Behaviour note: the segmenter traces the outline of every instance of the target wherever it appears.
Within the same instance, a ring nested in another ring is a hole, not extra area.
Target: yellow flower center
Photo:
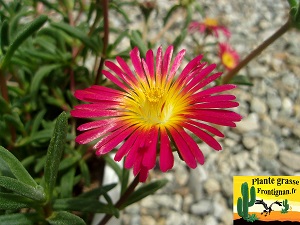
[[[209,27],[214,27],[218,26],[218,21],[215,19],[211,18],[207,18],[204,20],[204,24]]]
[[[154,102],[158,102],[162,97],[164,93],[164,89],[163,91],[162,89],[158,87],[153,87],[155,88],[150,88],[146,93],[145,91],[145,96],[146,96],[148,101],[152,103]]]
[[[188,101],[181,95],[176,87],[172,86],[167,90],[160,84],[156,84],[149,85],[147,84],[142,84],[138,87],[136,87],[124,97],[121,107],[124,111],[123,119],[129,120],[134,124],[138,124],[149,128],[153,126],[167,126],[182,120],[182,112],[186,110],[188,105]]]
[[[233,56],[233,55],[228,52],[224,52],[222,55],[222,61],[225,66],[231,69],[232,69],[236,66],[236,62],[234,57]]]

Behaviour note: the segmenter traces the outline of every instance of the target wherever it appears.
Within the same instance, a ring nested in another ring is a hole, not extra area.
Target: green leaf
[[[148,48],[147,47],[142,39],[141,35],[138,31],[134,30],[132,31],[131,40],[130,38],[132,47],[136,47],[136,45],[139,49],[141,53],[141,57],[145,57],[146,53]]]
[[[77,155],[75,151],[74,153],[71,157],[64,158],[60,163],[59,168],[59,170],[63,170],[68,168],[75,164],[76,163],[80,160],[82,156],[79,154],[77,152]]]
[[[114,170],[117,175],[119,179],[120,181],[122,177],[122,171],[119,165],[108,155],[104,155],[103,157],[107,164]]]
[[[39,69],[35,74],[31,82],[30,93],[33,94],[37,94],[37,92],[40,87],[41,82],[43,78],[47,76],[51,71],[56,69],[62,66],[59,64],[54,64],[52,65],[46,65],[39,68]]]
[[[70,35],[70,36],[80,40],[83,43],[90,48],[97,52],[100,50],[98,45],[89,37],[86,34],[86,33],[79,29],[71,26],[65,23],[51,23],[51,26],[64,31],[65,32]]]
[[[7,21],[8,20],[4,20],[2,24],[0,33],[1,35],[1,40],[0,38],[1,46],[1,50],[5,55],[6,51],[6,48],[9,44],[9,25]]]
[[[84,225],[86,224],[83,219],[71,213],[64,211],[60,211],[58,212],[53,212],[51,216],[46,219],[49,223],[51,225]]]
[[[60,190],[60,194],[61,198],[67,198],[72,197],[72,194],[74,182],[75,172],[76,172],[75,168],[71,168],[68,172],[63,175],[61,179]]]
[[[126,31],[121,32],[118,37],[113,44],[109,45],[108,48],[107,52],[115,51],[115,50],[122,40],[127,36],[128,36],[128,34],[129,30],[124,30]]]
[[[121,195],[123,195],[127,188],[128,183],[129,179],[129,170],[124,167],[123,168],[122,172],[121,187]]]
[[[106,193],[115,187],[116,187],[117,183],[113,183],[115,184],[111,184],[104,186],[100,187],[84,193],[78,196],[80,198],[91,198],[89,199],[93,198],[97,199],[102,195]]]
[[[175,53],[176,52],[178,48],[182,43],[187,35],[187,29],[184,29],[176,38],[173,43],[174,49]]]
[[[84,180],[86,186],[90,186],[91,180],[89,169],[87,165],[85,160],[81,159],[83,160],[80,160],[79,164],[80,170],[82,177]]]
[[[131,194],[127,200],[120,208],[121,209],[123,209],[128,206],[136,202],[137,202],[146,197],[149,195],[153,194],[167,184],[168,180],[164,179],[156,181],[144,185]]]
[[[13,40],[10,46],[9,46],[5,55],[1,60],[0,63],[0,68],[4,68],[9,64],[10,60],[14,53],[23,42],[36,31],[41,28],[46,21],[47,21],[48,17],[44,15],[41,15],[29,24],[23,31],[19,33],[15,39],[16,40]]]
[[[55,210],[76,211],[92,213],[100,213],[111,214],[115,216],[118,216],[118,210],[113,206],[102,203],[97,199],[82,198],[76,197],[78,198],[72,198],[58,199],[54,201],[53,207]]]
[[[35,187],[38,185],[23,166],[19,160],[12,154],[7,150],[1,146],[0,147],[0,156],[6,163],[10,169],[11,171],[17,179],[25,184],[30,185],[31,187]]]
[[[2,176],[0,176],[0,186],[12,191],[13,191],[18,194],[37,201],[41,202],[45,201],[45,195],[42,187],[38,185],[35,187],[33,187],[22,182],[13,178]]]
[[[27,198],[16,194],[6,193],[0,193],[0,210],[16,210],[24,208],[31,208],[35,206],[35,202]]]
[[[39,214],[35,213],[17,213],[15,214],[1,215],[0,218],[0,224],[11,225],[34,225],[38,224],[40,223],[37,223],[42,221],[42,219]]]
[[[237,75],[233,77],[229,82],[229,83],[241,85],[253,86],[253,85],[247,76],[241,75]]]
[[[31,134],[31,136],[20,139],[21,140],[14,145],[17,147],[19,147],[27,145],[35,141],[42,141],[49,140],[51,137],[53,130],[51,129],[47,129],[45,130],[39,131],[33,134]]]
[[[57,119],[54,130],[53,135],[51,139],[50,144],[48,148],[44,170],[45,190],[47,198],[49,201],[52,197],[52,193],[56,183],[58,169],[59,165],[65,145],[68,124],[67,123],[67,116],[65,112],[62,112]]]
[[[167,21],[169,20],[171,16],[177,9],[181,7],[180,5],[174,5],[174,7],[173,5],[167,13],[163,20],[164,25],[166,25]]]

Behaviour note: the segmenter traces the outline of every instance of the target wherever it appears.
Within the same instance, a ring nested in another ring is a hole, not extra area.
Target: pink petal
[[[123,83],[108,71],[104,70],[102,70],[103,75],[104,75],[115,84],[124,90],[127,91],[129,90]]]
[[[191,80],[184,89],[183,89],[185,93],[187,92],[197,84],[208,75],[216,68],[216,64],[213,64],[209,65],[205,68],[204,68],[192,79]]]
[[[224,126],[235,127],[236,125],[235,123],[230,120],[228,120],[221,118],[217,117],[216,119],[216,117],[212,117],[208,115],[204,115],[190,114],[192,115],[185,116],[183,117],[189,118],[196,119],[198,120],[207,122],[215,124]]]
[[[221,150],[222,148],[220,144],[211,136],[202,130],[196,127],[189,124],[185,124],[184,126],[189,130],[199,137],[202,140],[211,147],[215,149],[216,150]]]
[[[149,170],[146,168],[142,167],[139,174],[139,181],[141,182],[145,182],[149,174]]]
[[[186,142],[190,148],[191,151],[194,156],[199,163],[203,165],[205,160],[204,161],[204,156],[198,145],[194,140],[194,139],[189,136],[182,128],[177,129],[177,130],[181,136]]]
[[[96,152],[97,155],[102,155],[107,153],[113,149],[136,129],[136,127],[130,127],[128,128],[126,124],[125,126],[116,131],[111,134],[107,136],[97,143],[94,147],[94,149],[98,148],[98,150]]]
[[[143,81],[146,81],[146,79],[143,68],[141,62],[140,53],[137,47],[135,47],[130,53],[131,60],[137,74]]]
[[[162,71],[161,72],[162,68],[162,47],[160,46],[157,51],[156,58],[156,80],[159,84],[160,83],[162,79],[161,75]]]
[[[198,98],[194,98],[194,95],[193,95],[189,98],[192,98],[194,100],[193,103],[207,102],[224,101],[229,101],[234,100],[237,98],[233,95],[231,95],[227,94],[229,95],[216,95],[212,96],[206,95]]]
[[[172,57],[173,51],[173,47],[171,44],[167,49],[164,56],[163,60],[162,69],[162,75],[165,79],[166,78],[170,65],[170,64]]]
[[[183,50],[182,50],[177,54],[175,58],[171,69],[168,77],[168,82],[170,82],[174,77],[181,64],[181,63],[184,58],[185,52],[186,52],[184,48]]]
[[[174,140],[180,154],[183,159],[190,168],[195,168],[197,167],[197,163],[194,156],[191,151],[188,145],[185,140],[181,137],[176,129],[172,127],[169,130]]]
[[[206,103],[196,104],[192,107],[195,109],[209,109],[216,108],[214,109],[221,108],[233,108],[238,106],[239,104],[238,102],[226,101],[217,101],[215,102],[210,102]]]
[[[91,130],[89,129],[99,128],[115,122],[116,121],[120,119],[116,118],[109,118],[111,119],[106,119],[102,120],[89,122],[81,125],[77,128],[77,130],[82,131]]]
[[[77,143],[81,144],[85,144],[90,142],[106,134],[106,133],[111,131],[114,130],[120,126],[120,121],[117,122],[108,124],[104,127],[102,127],[85,132],[77,136],[75,140],[76,140]]]
[[[219,137],[224,137],[224,134],[217,129],[209,125],[203,123],[197,122],[193,120],[189,120],[188,122],[187,120],[187,123],[192,124],[199,128],[204,129],[213,134]],[[185,124],[184,122],[182,126],[185,127],[186,122]]]
[[[110,61],[106,61],[104,65],[113,71],[120,77],[121,77],[123,81],[124,81],[130,86],[132,86],[134,84],[132,80],[120,69],[117,65]]]
[[[213,94],[221,92],[230,90],[235,88],[236,86],[237,85],[229,84],[223,84],[225,85],[215,86],[211,88],[209,88],[198,93],[194,95],[193,96],[197,98]]]
[[[131,81],[135,84],[139,83],[138,82],[135,76],[132,72],[129,66],[128,65],[121,57],[117,56],[116,59],[120,66]]]
[[[76,110],[71,110],[71,112],[70,112],[73,117],[86,118],[103,117],[108,117],[119,116],[123,114],[123,113],[116,110],[106,110],[96,109],[93,111],[80,109],[74,109]]]
[[[195,92],[199,90],[203,87],[217,79],[222,75],[221,71],[220,73],[216,73],[210,76],[201,82],[189,91],[191,92]]]
[[[140,131],[140,135],[137,138],[131,149],[127,155],[125,161],[124,167],[128,169],[132,167],[133,167],[134,164],[137,156],[139,153],[139,149],[141,144],[144,143],[145,139],[145,135],[143,135],[143,131]]]
[[[158,135],[158,130],[156,127],[152,127],[148,134],[146,138],[146,142],[148,142],[145,147],[147,148],[147,149],[144,154],[142,164],[144,166],[148,169],[150,170],[150,169],[154,168],[156,161],[156,151]]]
[[[169,170],[173,167],[174,162],[174,158],[170,144],[170,141],[167,133],[165,129],[163,128],[161,128],[160,133],[161,136],[160,141],[160,159],[159,164],[160,162],[160,168],[162,172],[165,172]]]
[[[197,67],[197,65],[201,64],[201,62],[200,62],[203,57],[204,56],[200,55],[196,57],[187,64],[179,76],[177,80],[178,83],[181,83],[191,71]]]
[[[134,131],[131,135],[118,150],[114,158],[115,161],[120,161],[131,149],[136,140],[139,135],[139,129],[138,129]]]
[[[154,72],[154,57],[153,52],[152,50],[148,50],[146,54],[146,62],[149,72],[151,80],[152,79],[156,78],[155,77]]]

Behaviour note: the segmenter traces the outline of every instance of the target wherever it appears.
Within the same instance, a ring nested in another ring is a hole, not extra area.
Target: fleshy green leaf
[[[164,25],[165,25],[172,15],[177,9],[181,7],[180,5],[174,5],[174,7],[173,5],[167,13],[163,20]]]
[[[45,189],[46,195],[48,200],[51,199],[53,190],[55,186],[56,182],[59,165],[65,145],[68,124],[67,123],[67,116],[65,112],[62,112],[57,119],[54,130],[53,135],[51,139],[50,144],[48,148],[44,170]]]
[[[40,84],[43,78],[47,76],[51,71],[56,69],[60,67],[62,65],[56,64],[52,64],[54,65],[47,65],[40,67],[38,71],[35,74],[31,82],[31,85],[30,90],[31,94],[36,94],[39,88],[40,88]]]
[[[145,57],[147,50],[148,49],[146,45],[142,39],[141,35],[138,31],[134,30],[132,31],[131,40],[130,38],[131,42],[132,47],[133,47],[137,46],[139,49],[141,53],[141,57]]]
[[[119,165],[108,155],[105,155],[103,156],[107,164],[114,170],[117,175],[120,181],[122,176],[122,171]]]
[[[36,187],[38,185],[23,166],[19,160],[12,154],[7,150],[1,146],[0,147],[0,156],[6,163],[10,169],[11,171],[18,180],[32,187]]]
[[[79,29],[71,26],[65,23],[51,23],[51,27],[52,26],[58,29],[62,30],[68,34],[72,37],[73,37],[80,40],[83,43],[90,48],[96,51],[97,53],[100,49],[100,48],[96,43],[96,42],[86,35],[86,33]]]
[[[164,179],[156,181],[144,185],[132,193],[127,200],[120,208],[120,209],[124,209],[125,207],[141,200],[149,195],[153,194],[167,184],[168,180]]]
[[[237,75],[235,76],[228,82],[233,84],[244,85],[251,86],[253,85],[247,76],[241,75]]]
[[[6,193],[0,193],[0,209],[3,210],[17,210],[23,208],[29,208],[35,206],[35,202],[27,198],[16,194]]]
[[[7,20],[4,20],[1,27],[1,38],[0,43],[1,41],[1,49],[4,54],[5,54],[6,50],[6,48],[9,44],[9,26]]]
[[[16,38],[12,42],[8,48],[6,53],[4,57],[1,59],[0,64],[0,68],[4,68],[9,64],[10,60],[14,53],[23,42],[36,31],[41,28],[46,21],[47,21],[48,17],[44,15],[41,15],[33,21],[22,31],[18,34]]]
[[[75,168],[71,168],[71,169],[67,171],[68,172],[64,174],[61,179],[60,190],[60,194],[61,198],[67,198],[72,197],[72,192],[74,183],[75,171],[76,173]]]
[[[94,213],[99,213],[112,214],[116,216],[118,216],[118,211],[114,206],[105,204],[100,202],[98,199],[82,198],[76,197],[78,198],[72,198],[58,199],[54,201],[53,207],[55,210],[70,211],[76,211]]]
[[[13,178],[2,176],[0,176],[0,186],[12,191],[13,191],[18,194],[37,201],[43,202],[45,199],[45,195],[42,187],[40,186],[33,187],[22,182]]]
[[[54,225],[84,225],[86,224],[83,219],[71,213],[64,211],[59,211],[57,212],[53,212],[51,216],[50,217],[46,219],[49,223],[49,224]]]
[[[82,177],[84,180],[86,186],[90,186],[91,179],[89,169],[87,165],[85,160],[80,160],[79,165],[79,166],[81,173]]]
[[[111,184],[97,188],[79,195],[79,198],[91,198],[89,199],[93,198],[97,199],[102,195],[106,193],[112,189],[118,184],[116,183],[112,184]]]
[[[42,221],[42,218],[36,213],[17,213],[15,214],[1,215],[0,218],[0,224],[11,225],[34,225],[38,224],[38,222]]]

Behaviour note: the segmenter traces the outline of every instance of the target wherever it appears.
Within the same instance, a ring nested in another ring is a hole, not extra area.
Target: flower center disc
[[[218,21],[214,19],[210,18],[206,18],[204,21],[204,24],[209,27],[214,27],[218,26]]]
[[[224,66],[225,64],[228,68],[233,69],[235,65],[235,60],[234,58],[230,53],[226,52],[225,53],[224,52],[222,56],[222,60],[224,64]]]

